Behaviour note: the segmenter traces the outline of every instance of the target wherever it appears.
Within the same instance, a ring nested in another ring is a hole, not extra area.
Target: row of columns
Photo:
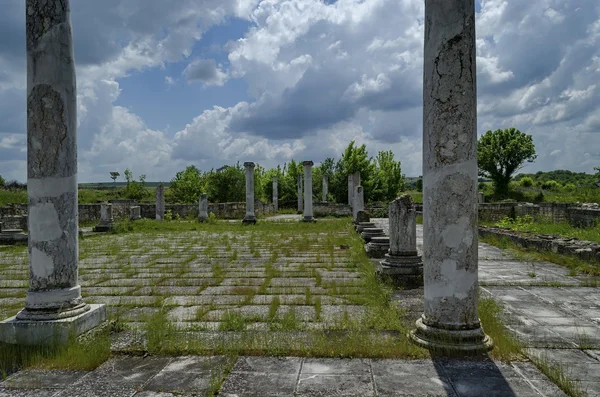
[[[419,345],[440,350],[483,351],[491,348],[491,341],[483,332],[478,317],[477,161],[475,51],[475,6],[473,0],[425,0],[424,74],[423,79],[423,136],[424,312],[409,337]],[[96,326],[106,319],[105,305],[88,305],[83,301],[78,280],[78,237],[76,81],[69,0],[55,0],[49,4],[48,0],[26,0],[27,104],[28,252],[30,283],[24,308],[14,317],[0,323],[0,341],[26,344],[65,339],[71,334],[80,334]],[[254,163],[246,163],[246,223],[254,223]],[[312,218],[312,178],[306,178],[309,162],[304,164],[306,189],[304,219]],[[360,175],[349,177],[348,202],[354,204],[354,188],[360,185]],[[164,196],[164,188],[156,192]]]

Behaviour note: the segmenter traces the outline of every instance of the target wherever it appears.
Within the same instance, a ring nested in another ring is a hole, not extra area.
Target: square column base
[[[245,216],[242,221],[242,224],[256,224],[256,217],[254,216]]]
[[[9,344],[30,345],[38,345],[58,343],[60,344],[68,342],[70,337],[76,337],[96,327],[107,320],[106,306],[102,304],[90,304],[90,310],[77,316],[63,319],[47,321],[25,321],[17,320],[15,316],[0,322],[0,342]]]
[[[314,220],[314,217],[310,216],[304,216],[301,220],[301,222],[310,222],[314,223],[317,222],[315,218]]]

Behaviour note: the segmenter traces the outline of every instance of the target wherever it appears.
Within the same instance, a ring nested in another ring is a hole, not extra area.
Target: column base
[[[421,318],[416,321],[416,329],[411,331],[408,336],[410,341],[419,346],[441,355],[471,355],[488,352],[493,348],[493,341],[483,331],[481,327],[475,329],[463,330],[448,329],[429,326],[423,323],[423,319]]]
[[[207,221],[209,219],[206,217],[202,217],[198,218],[198,221],[201,223],[203,223]]]
[[[88,311],[72,317],[46,321],[24,320],[19,320],[14,316],[4,321],[0,322],[0,342],[9,344],[32,345],[51,344],[55,343],[62,344],[68,342],[70,338],[78,336],[94,328],[107,320],[106,305],[91,304]]]
[[[246,215],[243,219],[242,222],[242,224],[256,224],[257,221],[255,216],[250,216]]]
[[[130,220],[133,221],[142,219],[141,216],[137,216],[135,217],[131,217]]]
[[[384,258],[377,266],[376,273],[381,277],[388,277],[394,286],[406,289],[418,288],[424,285],[423,276],[423,265],[421,256],[400,256],[392,255],[388,254],[385,254]]]
[[[373,237],[365,246],[366,253],[369,258],[383,258],[389,250],[390,246],[389,237]]]
[[[314,220],[314,217],[310,216],[304,216],[301,220],[301,222],[313,222],[311,223],[317,222],[315,218]]]
[[[99,224],[94,227],[93,231],[96,232],[107,232],[111,231],[113,227],[113,223],[111,222],[102,222],[102,220]]]

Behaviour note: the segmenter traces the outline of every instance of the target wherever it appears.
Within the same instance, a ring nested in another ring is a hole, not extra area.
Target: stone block
[[[372,237],[368,244],[367,243],[365,249],[368,257],[373,258],[383,258],[388,251],[390,246],[390,242],[389,237],[383,236],[379,236],[377,237]]]
[[[90,304],[90,310],[79,315],[63,319],[47,321],[27,321],[17,320],[16,315],[4,321],[0,322],[0,342],[12,344],[29,345],[56,343],[66,343],[70,337],[76,337],[96,327],[107,320],[106,305]]]
[[[130,209],[130,220],[137,220],[141,219],[141,207],[139,206],[131,206]]]

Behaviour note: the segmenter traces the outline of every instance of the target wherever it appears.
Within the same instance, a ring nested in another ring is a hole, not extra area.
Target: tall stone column
[[[298,213],[301,214],[303,213],[303,179],[302,174],[299,173],[298,176],[297,188],[298,190]]]
[[[353,216],[353,220],[356,225],[358,222],[357,216],[359,211],[364,211],[364,190],[362,186],[355,186],[354,195],[354,202],[352,208]]]
[[[208,220],[208,198],[207,194],[204,193],[200,195],[199,202],[199,222],[204,222]]]
[[[379,274],[389,276],[394,284],[406,287],[413,287],[423,285],[423,265],[421,256],[419,256],[417,251],[416,220],[416,212],[413,201],[410,195],[404,194],[390,203],[389,208],[389,249],[384,259],[380,263],[377,270]]]
[[[0,341],[8,343],[39,344],[68,341],[69,335],[78,335],[98,325],[107,318],[105,305],[88,305],[83,301],[78,280],[78,220],[76,80],[69,4],[69,0],[26,0],[27,91],[27,155],[28,221],[29,234],[28,243],[30,283],[26,298],[25,308],[14,317],[0,323]]]
[[[311,161],[303,161],[304,171],[304,216],[303,221],[308,222],[314,222],[315,220],[313,216],[312,190],[312,167],[314,163]]]
[[[272,180],[273,186],[273,199],[274,211],[277,212],[278,210],[278,179],[277,177],[273,177],[273,182]]]
[[[425,302],[424,313],[409,336],[416,344],[441,352],[482,352],[492,348],[492,341],[483,333],[478,316],[478,253],[477,176],[476,95],[475,11],[474,0],[425,0],[425,7],[423,139],[424,293]]]
[[[162,221],[164,220],[165,212],[165,203],[164,186],[161,182],[157,187],[155,194],[156,194],[156,203],[155,208],[156,216],[156,220]]]
[[[245,169],[246,183],[246,214],[242,222],[245,224],[255,224],[256,220],[254,208],[254,170],[255,164],[252,162],[245,162],[244,165]]]
[[[352,210],[354,203],[354,179],[352,174],[348,174],[348,204],[351,208]]]
[[[327,202],[328,188],[328,177],[327,175],[323,175],[322,184],[322,200],[323,202]]]

